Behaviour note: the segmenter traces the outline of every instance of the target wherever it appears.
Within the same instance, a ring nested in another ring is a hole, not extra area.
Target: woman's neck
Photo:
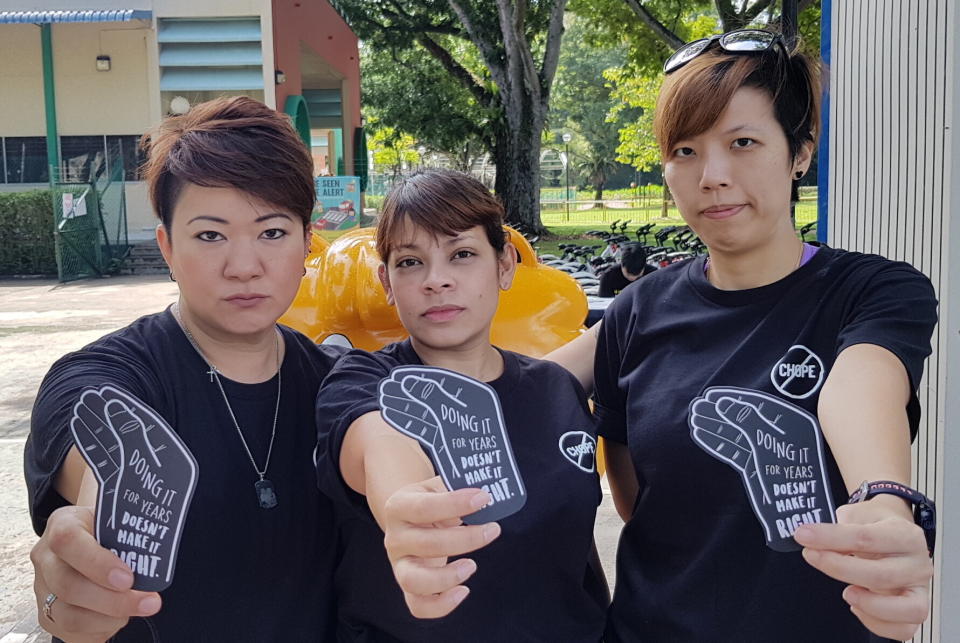
[[[779,281],[797,269],[800,265],[804,248],[803,242],[792,232],[788,235],[783,235],[762,247],[743,253],[726,253],[711,249],[708,267],[706,275],[711,284],[721,290],[733,291],[757,288]]]
[[[504,367],[502,355],[487,341],[480,342],[455,349],[437,348],[431,347],[422,343],[415,338],[411,338],[411,345],[425,365],[445,368],[483,382],[493,381],[502,375]]]
[[[215,366],[218,372],[229,379],[243,383],[259,383],[271,379],[278,370],[277,364],[282,360],[284,345],[279,340],[276,327],[272,325],[267,329],[247,335],[235,335],[227,333],[193,315],[188,307],[181,301],[175,304],[174,314],[193,340],[207,362]]]

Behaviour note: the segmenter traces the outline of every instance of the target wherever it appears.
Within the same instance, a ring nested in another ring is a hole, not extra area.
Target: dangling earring
[[[175,282],[177,281],[173,272],[171,270],[169,273],[169,277],[170,281]]]

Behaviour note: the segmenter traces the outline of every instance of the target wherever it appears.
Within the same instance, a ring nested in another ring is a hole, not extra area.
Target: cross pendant
[[[216,368],[215,366],[211,366],[209,371],[207,373],[209,376],[211,384],[214,380],[214,376],[216,373]]]

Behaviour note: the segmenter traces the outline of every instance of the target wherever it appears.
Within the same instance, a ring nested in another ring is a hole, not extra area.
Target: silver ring
[[[52,593],[48,593],[48,594],[44,600],[42,610],[44,616],[52,622],[56,622],[52,615],[52,605],[56,602],[58,598],[56,594]]]

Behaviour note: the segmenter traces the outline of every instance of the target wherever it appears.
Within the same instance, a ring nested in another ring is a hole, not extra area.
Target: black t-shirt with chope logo
[[[936,319],[936,300],[929,280],[909,265],[874,256],[822,247],[809,262],[775,284],[743,291],[719,291],[705,278],[703,257],[669,267],[643,279],[610,304],[601,326],[596,358],[596,394],[599,435],[628,446],[639,484],[639,494],[618,548],[617,581],[605,639],[612,642],[679,641],[752,643],[830,641],[849,643],[876,641],[840,597],[845,586],[806,564],[799,551],[777,552],[766,545],[763,524],[754,513],[745,475],[781,474],[765,481],[774,502],[786,500],[778,492],[795,489],[791,482],[808,482],[816,468],[786,466],[801,462],[790,444],[818,437],[790,431],[818,431],[817,406],[820,391],[840,351],[862,342],[886,348],[902,361],[914,392],[918,387]],[[753,434],[712,425],[727,441],[704,442],[717,450],[713,454],[696,442],[711,416],[731,420],[765,417],[770,426],[756,436],[777,439],[753,445],[754,460],[748,456]],[[823,435],[820,468],[827,471],[835,507],[846,503],[847,491]],[[919,402],[913,391],[906,409],[912,436],[919,425]],[[799,506],[792,515],[804,523],[812,508]],[[806,419],[786,430],[784,419]],[[762,460],[771,453],[782,461]],[[802,504],[810,498],[787,499]]]
[[[145,317],[58,360],[43,379],[35,404],[25,454],[25,471],[34,528],[40,535],[51,512],[67,503],[53,488],[54,478],[73,442],[69,427],[74,405],[84,389],[110,384],[131,394],[164,418],[191,451],[198,465],[197,483],[184,528],[172,584],[161,593],[163,609],[151,618],[135,618],[111,640],[135,643],[158,641],[248,642],[333,640],[335,611],[332,585],[337,548],[332,505],[317,489],[312,455],[316,440],[313,418],[317,389],[343,349],[316,345],[298,332],[281,326],[285,349],[282,367],[282,389],[273,450],[266,476],[275,486],[278,506],[262,510],[253,485],[258,479],[218,389],[169,310]],[[277,396],[277,376],[260,384],[244,384],[220,378],[256,463],[262,470],[269,446]]]
[[[497,540],[468,556],[477,562],[477,571],[465,583],[472,591],[456,610],[444,618],[422,621],[411,616],[386,555],[382,532],[370,512],[365,498],[344,483],[338,465],[341,446],[348,427],[361,415],[378,410],[377,385],[396,366],[422,364],[408,340],[372,353],[352,351],[342,358],[321,387],[317,405],[318,439],[317,465],[320,486],[336,503],[344,552],[337,577],[339,641],[430,643],[434,642],[555,641],[596,643],[602,635],[609,596],[593,543],[594,519],[601,495],[594,457],[569,457],[563,453],[563,434],[577,432],[577,445],[588,443],[595,451],[595,433],[583,390],[573,376],[556,364],[502,350],[505,372],[490,384],[499,397],[515,460],[528,493],[525,507],[498,522],[503,531]]]

